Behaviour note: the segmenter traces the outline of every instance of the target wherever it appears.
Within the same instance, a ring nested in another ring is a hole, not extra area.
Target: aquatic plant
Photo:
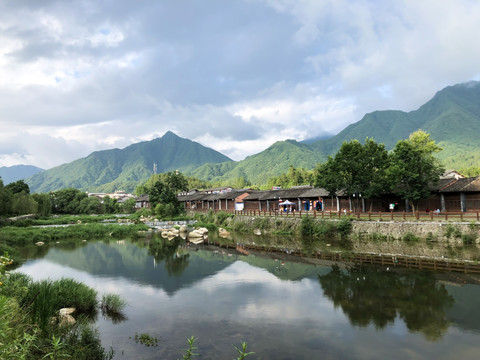
[[[154,347],[158,346],[159,338],[158,338],[147,333],[142,333],[140,334],[136,333],[133,339],[136,343],[139,343],[147,347]]]
[[[100,306],[102,314],[106,315],[110,317],[115,317],[115,315],[120,315],[124,317],[122,312],[124,308],[127,304],[119,295],[115,294],[103,294]]]

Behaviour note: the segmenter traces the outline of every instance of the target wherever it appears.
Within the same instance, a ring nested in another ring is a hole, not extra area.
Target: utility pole
[[[157,164],[155,161],[153,164],[153,173],[156,174],[157,174]]]

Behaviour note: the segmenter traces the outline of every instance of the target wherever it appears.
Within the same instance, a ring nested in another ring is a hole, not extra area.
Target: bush
[[[106,312],[121,313],[123,309],[126,306],[126,302],[122,299],[121,299],[119,295],[115,294],[103,294],[101,302],[101,306],[102,312]]]
[[[342,218],[344,219],[340,220],[337,226],[338,232],[339,232],[342,239],[343,239],[347,238],[350,234],[353,226],[351,220],[348,218]]]
[[[405,233],[402,238],[404,242],[417,242],[419,239],[419,237],[410,232]]]
[[[468,233],[470,234],[462,234],[462,238],[463,244],[467,245],[471,245],[474,244],[477,238],[477,235],[473,233]]]

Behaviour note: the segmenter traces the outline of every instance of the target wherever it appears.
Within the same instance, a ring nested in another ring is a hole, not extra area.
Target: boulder
[[[76,324],[76,320],[70,315],[63,315],[65,316],[60,316],[59,321],[59,327],[61,327],[72,326]]]
[[[59,310],[59,315],[61,316],[70,315],[77,310],[74,308],[63,308]]]
[[[219,228],[219,236],[223,238],[228,238],[230,236],[230,232],[223,228]]]

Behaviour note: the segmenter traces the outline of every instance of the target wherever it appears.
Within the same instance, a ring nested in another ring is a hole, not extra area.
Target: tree
[[[103,213],[103,207],[100,201],[101,200],[94,196],[90,197],[86,197],[82,199],[79,203],[77,210],[77,213],[84,214],[96,214]]]
[[[148,188],[149,201],[156,214],[162,217],[174,216],[179,214],[183,211],[181,205],[178,201],[177,196],[178,191],[185,191],[187,184],[184,177],[173,173],[168,173],[167,176],[163,177],[163,182],[160,177],[152,186]]]
[[[22,193],[20,192],[25,192],[26,194],[30,194],[30,190],[28,184],[27,184],[22,180],[18,180],[18,181],[10,183],[4,187],[7,189],[13,194]]]
[[[130,214],[135,212],[136,199],[132,198],[125,200],[124,202],[120,204],[120,211],[123,213]]]
[[[52,210],[54,213],[65,214],[79,214],[79,205],[82,199],[86,198],[87,194],[76,189],[72,188],[65,189],[59,190],[51,193],[52,205]]]
[[[342,191],[349,196],[354,196],[357,200],[356,208],[359,208],[359,199],[361,195],[364,198],[369,199],[376,196],[384,190],[386,185],[385,174],[388,164],[388,153],[385,148],[384,144],[378,144],[372,139],[367,138],[363,146],[358,140],[343,143],[341,147],[334,157],[329,156],[326,163],[321,165],[317,165],[315,182],[316,186],[326,189],[332,197],[337,191]]]
[[[105,196],[103,199],[103,212],[106,214],[113,214],[118,212],[119,208],[119,204],[118,204],[116,199],[112,198],[109,196]]]
[[[35,194],[32,194],[33,199],[38,203],[38,214],[46,217],[50,215],[52,210],[52,202],[49,194],[44,194],[46,193],[40,194]]]
[[[36,214],[38,210],[38,203],[27,193],[21,190],[21,192],[13,194],[12,203],[12,213],[16,215],[32,214]]]
[[[420,130],[410,134],[409,139],[399,141],[390,155],[390,165],[387,171],[387,175],[392,191],[406,200],[407,207],[411,203],[414,212],[419,199],[427,198],[430,194],[430,189],[431,185],[437,183],[440,175],[445,171],[438,159],[433,155],[442,150],[430,137],[426,132]]]
[[[3,182],[1,178],[0,179],[0,216],[4,216],[8,215],[11,211],[12,201],[12,193],[7,189],[3,186]]]

